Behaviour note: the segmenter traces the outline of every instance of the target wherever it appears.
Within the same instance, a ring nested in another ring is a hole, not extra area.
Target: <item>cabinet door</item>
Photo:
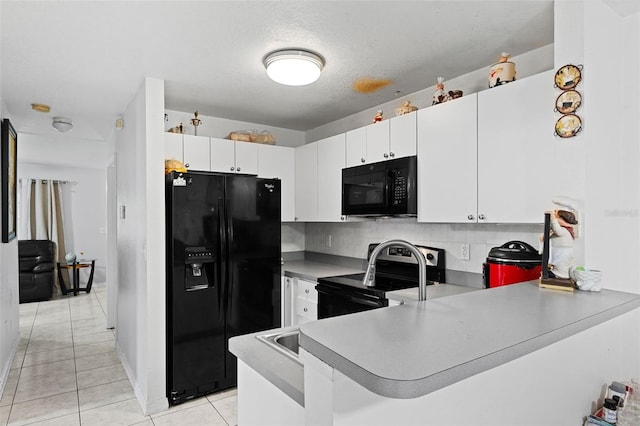
[[[571,144],[553,136],[556,118],[553,109],[558,92],[553,86],[553,72],[549,71],[478,93],[478,216],[488,222],[503,223],[542,223],[544,218],[543,211],[552,207],[552,198],[556,195],[572,196],[571,187],[576,178],[567,174],[575,162],[571,157]]]
[[[342,206],[342,170],[345,166],[345,134],[341,134],[318,141],[318,220],[322,222],[335,222],[345,220],[341,214]]]
[[[185,166],[190,170],[210,171],[210,138],[204,136],[184,135],[183,149]]]
[[[237,173],[257,175],[258,173],[258,148],[259,144],[248,142],[235,142],[235,164]]]
[[[367,163],[371,163],[375,162],[384,161],[389,159],[389,120],[383,120],[383,121],[371,124],[366,127]]]
[[[311,143],[295,148],[295,194],[296,216],[296,221],[316,221],[318,212],[318,166],[317,159],[318,155],[317,148],[317,143]]]
[[[389,154],[390,158],[398,158],[416,155],[417,127],[416,121],[417,119],[417,115],[416,111],[411,113],[391,118],[389,121],[390,130],[389,131],[390,138],[389,147]]]
[[[455,100],[420,110],[417,117],[418,123],[418,222],[433,222],[456,223],[477,222],[477,97],[475,93]]]
[[[177,133],[171,133],[167,132],[164,134],[165,146],[165,159],[174,159],[183,162],[183,134]]]
[[[360,165],[366,163],[367,159],[367,139],[366,128],[364,127],[346,132],[345,136],[346,138],[346,167],[350,167]]]
[[[281,202],[282,206],[281,213],[281,220],[284,222],[290,222],[295,220],[295,149],[291,147],[287,147],[262,144],[258,146],[258,176],[265,178],[279,178],[281,181]]]
[[[234,146],[235,142],[227,139],[211,138],[210,141],[210,170],[216,172],[222,172],[231,173],[235,172],[235,148]]]

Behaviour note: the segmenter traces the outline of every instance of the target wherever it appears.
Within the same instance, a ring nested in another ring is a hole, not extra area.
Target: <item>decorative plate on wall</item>
[[[574,114],[568,114],[564,115],[558,119],[555,125],[555,130],[556,134],[562,138],[567,138],[575,136],[582,128],[582,123],[580,117]]]
[[[581,79],[581,72],[584,66],[580,65],[573,65],[569,64],[562,67],[556,72],[555,77],[555,86],[563,90],[572,89],[577,86]]]
[[[556,102],[556,111],[563,114],[567,114],[575,112],[581,105],[582,98],[580,93],[575,90],[568,90],[563,92],[557,97]]]

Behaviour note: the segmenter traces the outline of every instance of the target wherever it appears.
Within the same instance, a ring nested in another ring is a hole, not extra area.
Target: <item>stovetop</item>
[[[349,289],[364,293],[373,294],[385,298],[385,292],[416,287],[418,286],[418,262],[409,251],[400,247],[392,247],[385,250],[378,258],[376,264],[376,278],[374,287],[368,287],[363,284],[364,273],[353,274],[321,278],[317,281],[320,286],[345,287],[345,291]],[[426,275],[427,285],[445,281],[444,272],[444,250],[430,247],[418,246],[427,261]],[[378,245],[372,243],[369,247],[369,254]]]

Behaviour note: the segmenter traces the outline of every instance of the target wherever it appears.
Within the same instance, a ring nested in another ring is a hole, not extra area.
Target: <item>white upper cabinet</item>
[[[318,174],[318,212],[317,221],[330,222],[345,220],[341,213],[342,189],[342,170],[345,166],[345,134],[340,134],[335,136],[321,140],[317,142]]]
[[[391,118],[389,122],[390,127],[389,132],[389,158],[398,158],[416,155],[417,129],[417,112],[414,112]]]
[[[183,162],[183,134],[166,132],[164,135],[165,143],[165,159],[173,159],[178,161]]]
[[[471,94],[455,100],[419,110],[417,115],[418,157],[418,222],[466,223],[477,221],[477,94]]]
[[[236,142],[231,140],[216,138],[211,138],[210,147],[210,170],[215,172],[236,173],[258,175],[258,144],[246,142]]]
[[[258,148],[260,144],[248,142],[235,142],[235,153],[236,171],[237,173],[257,175],[258,173]]]
[[[211,171],[231,173],[235,172],[235,142],[230,140],[217,138],[211,138],[210,143],[210,167]]]
[[[351,167],[367,163],[367,134],[366,127],[362,127],[346,132],[345,136],[346,140],[346,167]]]
[[[295,148],[295,207],[296,215],[295,220],[304,222],[317,220],[318,214],[318,143],[310,143]]]
[[[184,164],[188,170],[210,171],[210,138],[205,136],[183,135],[183,142]]]
[[[346,167],[379,162],[401,157],[416,155],[416,113],[410,113],[372,124],[346,132]]]
[[[543,221],[545,210],[552,207],[552,198],[556,195],[573,196],[575,176],[568,175],[567,171],[572,169],[571,144],[559,138],[553,136],[556,117],[554,106],[558,91],[553,85],[553,70],[478,93],[478,213],[480,220],[496,223],[539,223]]]
[[[261,144],[258,147],[258,176],[265,178],[279,178],[281,181],[281,220],[284,222],[290,222],[295,220],[295,148],[280,146]]]
[[[365,127],[366,131],[366,142],[367,150],[366,163],[370,163],[382,161],[389,159],[389,120],[384,120],[379,122],[371,124]]]

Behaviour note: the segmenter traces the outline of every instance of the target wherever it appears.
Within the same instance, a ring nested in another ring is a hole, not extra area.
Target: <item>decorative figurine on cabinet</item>
[[[405,100],[402,106],[398,108],[396,108],[396,116],[398,116],[410,113],[418,110],[418,108],[412,105],[411,104],[410,100]]]
[[[199,125],[200,125],[202,121],[198,118],[198,111],[196,110],[194,114],[194,119],[193,117],[190,121],[191,123],[194,127],[194,135],[198,136],[197,135],[197,129]]]
[[[382,110],[378,110],[375,116],[374,115],[373,123],[375,123],[379,122],[383,120],[383,112]]]
[[[432,106],[437,104],[442,103],[448,100],[446,92],[444,90],[444,78],[442,77],[438,77],[437,79],[436,90],[433,96]]]
[[[499,61],[490,67],[489,86],[490,88],[511,82],[516,81],[516,70],[515,63],[509,61],[510,53],[503,52]]]

